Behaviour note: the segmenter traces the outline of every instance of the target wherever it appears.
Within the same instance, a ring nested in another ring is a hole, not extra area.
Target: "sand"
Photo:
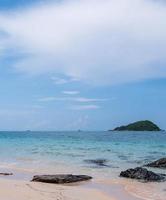
[[[93,189],[89,189],[78,186],[63,186],[51,184],[40,183],[36,183],[27,181],[13,180],[5,179],[1,178],[0,181],[0,199],[3,200],[86,200],[115,200],[115,199],[110,197],[110,196],[103,193],[97,190]]]
[[[13,176],[0,176],[0,200],[165,200],[165,184],[161,183],[155,184],[157,183],[149,183],[147,184],[132,180],[124,179],[108,179],[94,178],[93,180],[75,184],[65,185],[61,185],[42,183],[36,183],[30,181],[34,174],[26,171],[14,170],[9,169],[7,172],[13,171]],[[1,170],[6,172],[5,169]]]

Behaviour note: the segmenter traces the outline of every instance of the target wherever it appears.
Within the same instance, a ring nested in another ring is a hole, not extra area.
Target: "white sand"
[[[0,200],[143,200],[141,199],[148,200],[165,200],[165,193],[166,183],[141,183],[137,181],[126,179],[98,179],[94,178],[92,181],[81,183],[83,184],[61,185],[51,184],[30,182],[31,178],[33,177],[34,173],[24,170],[12,169],[8,169],[7,172],[13,171],[14,175],[5,177],[1,176],[0,179]],[[1,169],[2,172],[7,170]]]
[[[10,180],[4,179],[0,179],[0,200],[114,200],[116,199],[110,197],[103,193],[94,189],[88,189],[82,188],[78,186],[61,186],[52,184],[38,183],[31,182],[25,181]]]

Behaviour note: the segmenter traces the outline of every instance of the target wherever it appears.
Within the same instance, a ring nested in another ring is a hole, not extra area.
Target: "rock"
[[[92,179],[92,177],[85,175],[80,175],[64,174],[59,174],[57,175],[37,175],[33,177],[32,181],[37,182],[51,183],[58,184],[72,183],[77,182],[86,181]]]
[[[149,171],[145,168],[138,167],[134,169],[129,169],[125,171],[122,171],[120,174],[121,177],[129,178],[134,179],[142,180],[148,182],[153,181],[157,181],[157,182],[166,180],[166,175],[162,174],[158,174],[151,171]]]
[[[107,167],[109,166],[105,163],[109,162],[105,159],[87,159],[89,160],[84,160],[84,162],[97,165],[97,166],[102,167]]]
[[[123,126],[118,127],[113,130],[115,131],[161,131],[161,130],[157,125],[152,122],[148,120],[143,120],[145,121],[139,121]]]
[[[157,160],[146,165],[144,166],[149,167],[162,168],[166,168],[166,158],[162,158],[158,160]]]
[[[13,175],[13,173],[0,173],[0,175],[7,176]]]

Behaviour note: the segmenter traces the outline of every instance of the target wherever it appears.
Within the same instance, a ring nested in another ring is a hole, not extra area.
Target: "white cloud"
[[[75,110],[95,110],[101,108],[97,105],[90,104],[92,105],[75,105],[70,107],[70,109]]]
[[[63,94],[70,95],[76,95],[80,93],[79,91],[62,91]]]
[[[75,78],[68,78],[70,77],[66,78],[52,77],[51,78],[51,79],[55,85],[61,85],[74,82],[77,81],[79,80]]]
[[[38,101],[43,102],[59,101],[71,101],[78,102],[82,103],[95,102],[107,101],[108,99],[97,98],[93,98],[79,97],[41,97],[43,98],[39,98]]]
[[[55,77],[53,77],[51,78],[54,84],[59,85],[68,83],[68,80],[61,78]]]
[[[41,102],[49,102],[59,100],[63,100],[63,98],[61,99],[62,98],[58,99],[60,98],[57,99],[56,97],[41,97],[43,98],[39,98],[38,101]]]
[[[16,54],[20,54],[21,59],[16,61],[15,68],[22,72],[30,74],[40,74],[51,73],[59,74],[93,84],[113,84],[134,81],[151,78],[166,77],[166,59],[165,55],[166,49],[166,4],[160,1],[146,0],[77,0],[65,0],[61,3],[53,3],[46,5],[40,5],[24,10],[18,10],[14,12],[0,14],[0,30],[7,35],[0,38],[1,49],[3,56],[3,49],[13,49]],[[63,84],[67,83],[65,79],[54,79],[55,84]]]
[[[100,98],[101,99],[97,98],[87,98],[83,97],[80,97],[73,99],[78,102],[86,102],[84,103],[89,102],[95,102],[106,101],[109,99],[106,99],[102,98],[104,99]]]

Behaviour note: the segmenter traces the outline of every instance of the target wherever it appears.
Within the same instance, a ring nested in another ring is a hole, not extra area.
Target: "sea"
[[[27,132],[0,132],[0,165],[11,165],[19,167],[30,167],[33,165],[38,168],[47,167],[52,168],[56,168],[56,166],[67,167],[94,169],[101,171],[106,169],[107,173],[112,171],[115,169],[124,169],[127,167],[141,166],[147,163],[162,157],[166,157],[166,131],[156,132],[132,132],[98,131],[91,132],[85,131],[72,132],[68,131],[64,132],[60,131],[50,132],[45,131],[41,132],[25,131]],[[99,166],[95,163],[87,162],[87,160],[94,160],[97,159],[103,159],[107,161],[106,166]]]
[[[14,131],[12,132],[0,131],[0,167],[3,169],[21,169],[37,173],[47,173],[49,174],[62,173],[83,174],[90,175],[97,179],[120,179],[119,175],[121,171],[130,168],[142,166],[148,163],[163,157],[166,157],[166,131],[154,132],[133,132],[124,131],[120,132],[112,131],[54,131],[50,132],[46,131],[28,131],[22,132]],[[93,161],[98,159],[106,161],[103,165],[99,165]],[[156,169],[150,169],[160,173],[166,173],[166,170]],[[164,196],[166,193],[166,185],[164,185],[162,190]]]

